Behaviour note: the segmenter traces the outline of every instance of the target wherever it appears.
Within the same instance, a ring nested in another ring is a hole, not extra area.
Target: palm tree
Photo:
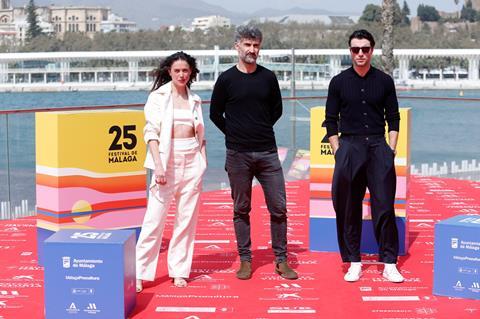
[[[391,75],[393,74],[394,64],[393,48],[394,46],[393,32],[394,10],[394,5],[395,0],[382,0],[382,24],[384,28],[382,43],[382,58],[383,70],[387,73]]]

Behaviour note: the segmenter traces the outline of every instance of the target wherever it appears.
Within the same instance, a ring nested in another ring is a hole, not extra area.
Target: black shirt
[[[256,70],[252,73],[243,73],[234,66],[221,74],[215,84],[212,95],[210,109],[210,118],[213,122],[225,135],[226,148],[242,152],[277,150],[273,126],[282,114],[282,101],[278,81],[273,72],[257,64]]]
[[[385,121],[388,122],[388,131],[399,131],[399,126],[400,116],[398,108],[398,103],[393,79],[385,73],[371,66],[366,75],[362,77],[351,67],[332,78],[329,87],[326,108],[325,124],[327,131],[327,136],[337,135],[339,131],[345,135],[385,135]]]

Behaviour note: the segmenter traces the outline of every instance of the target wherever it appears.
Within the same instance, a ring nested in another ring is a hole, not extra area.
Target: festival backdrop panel
[[[335,162],[332,150],[327,137],[326,128],[322,125],[325,118],[325,107],[316,107],[311,109],[310,152],[310,249],[316,251],[338,251],[335,216],[332,200],[331,188]],[[400,108],[400,132],[397,147],[397,154],[395,158],[395,167],[397,175],[397,180],[395,201],[396,221],[399,230],[400,250],[401,255],[406,254],[408,246],[407,225],[407,210],[410,158],[410,108]],[[365,253],[378,253],[378,247],[374,236],[371,218],[370,196],[368,189],[363,204],[363,225],[361,251]]]
[[[41,244],[44,239],[60,229],[117,229],[140,228],[146,205],[146,172],[143,166],[146,149],[143,138],[144,117],[142,111],[124,110],[100,110],[80,112],[50,112],[36,113],[36,188],[37,210],[37,231],[39,242],[39,257],[41,258]]]

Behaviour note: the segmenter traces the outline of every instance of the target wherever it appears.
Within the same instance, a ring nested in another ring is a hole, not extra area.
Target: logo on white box
[[[83,310],[87,313],[91,314],[95,314],[100,312],[97,307],[95,303],[88,303],[88,306]]]
[[[71,258],[67,256],[63,256],[62,258],[62,262],[63,268],[67,268],[67,269],[71,267]]]
[[[80,311],[79,310],[76,306],[74,302],[72,302],[68,308],[65,310],[70,314],[76,314]]]
[[[451,238],[451,248],[456,249],[458,248],[458,238]]]
[[[95,232],[76,232],[69,237],[72,239],[93,239],[104,240],[110,238],[112,234],[111,232],[101,232],[103,233]]]
[[[466,288],[462,285],[461,281],[457,281],[454,287],[453,288],[457,291],[462,291]]]

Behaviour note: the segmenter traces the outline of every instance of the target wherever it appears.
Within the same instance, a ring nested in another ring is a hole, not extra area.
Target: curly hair
[[[234,42],[236,43],[240,41],[242,39],[250,39],[257,40],[261,42],[263,38],[263,37],[262,33],[258,27],[251,25],[241,25],[236,28],[234,38]]]
[[[187,62],[190,68],[191,73],[187,86],[190,88],[191,83],[193,82],[199,72],[198,67],[197,69],[196,59],[186,53],[179,51],[167,57],[161,61],[159,67],[153,70],[152,73],[155,79],[151,92],[157,89],[161,86],[171,81],[171,77],[169,71],[173,63],[178,60],[182,60]]]

